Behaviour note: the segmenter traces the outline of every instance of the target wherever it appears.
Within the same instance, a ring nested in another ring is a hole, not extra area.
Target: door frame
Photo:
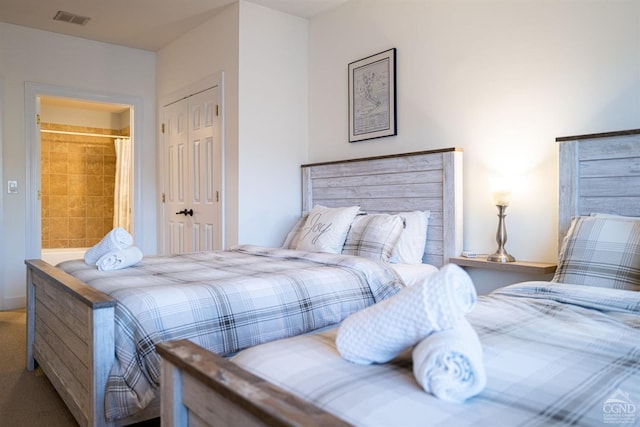
[[[4,150],[4,143],[3,136],[5,132],[3,120],[5,116],[3,108],[5,99],[4,96],[4,81],[2,76],[0,74],[0,177],[2,177],[2,187],[4,184],[4,168],[3,170],[4,160],[3,156]],[[0,235],[4,235],[4,188],[0,188],[0,214]],[[5,291],[5,285],[4,278],[0,276],[0,310],[5,310],[5,299],[4,295]],[[4,245],[0,245],[0,259],[5,259],[4,254]]]
[[[220,237],[222,249],[226,248],[226,152],[225,129],[225,108],[224,71],[219,71],[191,84],[185,86],[167,95],[160,97],[160,101],[157,105],[157,115],[159,122],[159,127],[162,126],[163,111],[164,107],[198,93],[216,86],[218,87],[219,121],[220,119],[219,133],[221,152],[220,166],[221,180],[220,211],[221,237]],[[165,145],[165,135],[160,128],[158,135],[159,135],[158,154],[158,172],[157,176],[159,200],[158,211],[158,246],[164,255],[166,237],[165,228],[165,211],[162,196],[166,192],[164,185],[165,179],[163,166],[165,163],[164,153]]]
[[[140,177],[141,163],[141,146],[139,142],[144,140],[142,132],[143,126],[136,126],[136,122],[141,120],[143,109],[143,100],[139,97],[114,93],[87,90],[83,89],[31,82],[25,82],[25,124],[27,168],[26,185],[27,192],[26,201],[26,215],[27,219],[26,236],[26,258],[41,258],[41,235],[42,231],[41,216],[41,203],[37,196],[40,188],[41,159],[40,146],[40,129],[35,118],[38,111],[38,99],[42,96],[69,98],[106,103],[125,105],[129,106],[131,113],[131,132],[134,149],[132,213],[133,217],[133,234],[139,236],[138,240],[142,240],[144,229],[141,215],[136,215],[136,210],[141,204],[141,181]]]

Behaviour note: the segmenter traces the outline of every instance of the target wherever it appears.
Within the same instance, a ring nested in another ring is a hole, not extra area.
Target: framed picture
[[[397,134],[396,115],[396,48],[388,50],[348,64],[349,112],[349,142],[353,142],[395,135]]]

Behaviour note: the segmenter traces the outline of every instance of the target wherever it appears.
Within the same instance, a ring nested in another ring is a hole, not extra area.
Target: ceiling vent
[[[84,25],[92,18],[77,15],[69,12],[62,11],[58,11],[53,19],[59,21],[80,25]]]

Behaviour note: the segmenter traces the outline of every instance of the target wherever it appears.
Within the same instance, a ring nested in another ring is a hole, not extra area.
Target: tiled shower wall
[[[42,248],[81,248],[93,246],[107,233],[113,228],[113,206],[116,160],[113,138],[45,133],[41,134],[41,194],[42,216]],[[87,133],[128,135],[128,129],[122,130],[100,129],[87,127],[42,123],[41,129],[81,132]]]

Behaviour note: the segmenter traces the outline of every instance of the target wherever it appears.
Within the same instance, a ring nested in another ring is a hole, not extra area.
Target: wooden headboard
[[[352,206],[359,205],[363,211],[373,213],[388,213],[421,210],[430,212],[427,241],[423,262],[440,267],[447,262],[450,257],[459,256],[462,250],[462,148],[450,148],[446,149],[417,152],[393,155],[302,165],[303,184],[303,211],[309,211],[317,204],[331,207]]]
[[[574,216],[590,214],[596,212],[632,216],[640,216],[640,129],[633,130],[557,138],[559,148],[559,248]]]

